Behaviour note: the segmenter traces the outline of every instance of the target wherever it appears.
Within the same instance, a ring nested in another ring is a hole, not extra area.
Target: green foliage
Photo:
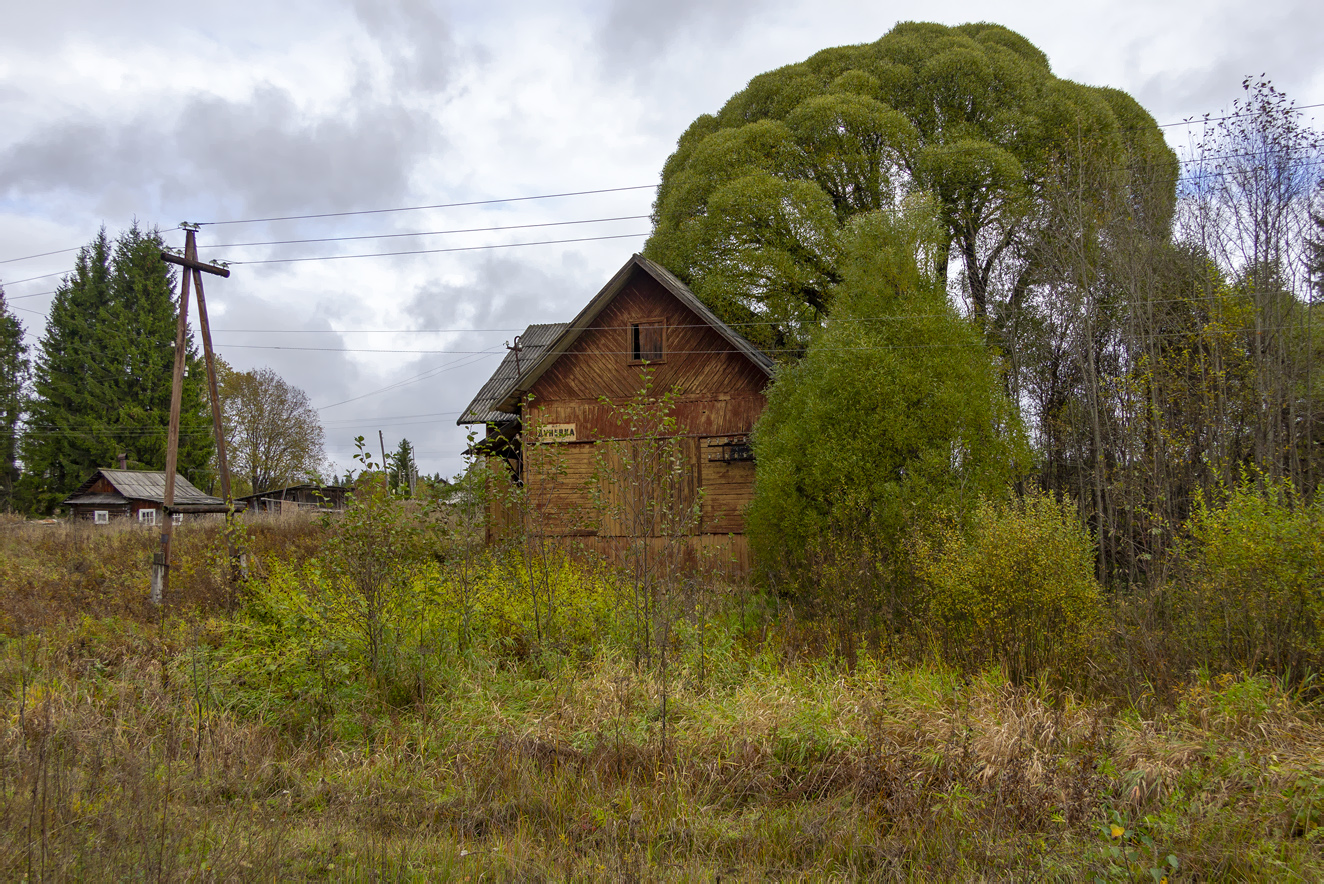
[[[701,115],[684,133],[664,168],[645,254],[675,272],[728,323],[760,322],[751,335],[760,345],[802,347],[804,328],[830,311],[844,256],[842,236],[852,216],[892,208],[903,194],[920,188],[937,196],[943,233],[938,272],[945,282],[948,250],[954,247],[976,314],[986,312],[998,274],[1014,276],[1027,268],[1025,247],[1036,235],[1042,183],[1085,142],[1105,168],[1112,169],[1103,191],[1086,196],[1101,203],[1114,194],[1130,204],[1148,229],[1166,232],[1173,213],[1176,161],[1152,118],[1129,95],[1113,89],[1092,88],[1055,78],[1043,53],[1018,34],[992,24],[944,25],[901,23],[875,43],[824,50],[804,61],[756,76],[715,115]],[[1156,176],[1158,198],[1142,199],[1137,188]]]
[[[1005,505],[981,504],[968,532],[950,531],[937,550],[921,543],[921,569],[928,587],[928,620],[948,655],[969,669],[994,663],[1004,666],[1015,682],[1048,672],[1078,683],[1104,612],[1100,588],[1095,579],[1092,543],[1080,525],[1073,507],[1035,493]]]
[[[317,476],[322,466],[324,433],[318,414],[305,391],[288,383],[268,366],[243,372],[233,370],[222,360],[217,360],[218,391],[224,418],[230,468],[241,494],[285,487]]]
[[[15,485],[18,478],[18,426],[24,406],[24,389],[28,372],[27,348],[23,341],[24,327],[11,313],[5,300],[3,287],[0,287],[0,509],[7,512],[13,510]]]
[[[1187,527],[1190,538],[1191,570],[1176,591],[1183,620],[1184,638],[1207,666],[1234,671],[1266,670],[1299,679],[1324,665],[1324,502],[1305,503],[1289,483],[1247,480],[1231,491],[1219,507],[1201,499]]]
[[[394,453],[388,456],[389,462],[388,476],[391,489],[406,496],[412,496],[412,490],[418,477],[417,465],[415,461],[413,444],[406,438],[402,438]]]
[[[21,446],[25,472],[21,494],[29,511],[46,514],[98,468],[113,466],[119,453],[127,453],[132,468],[162,469],[165,463],[177,313],[173,271],[160,258],[162,243],[159,233],[134,226],[111,242],[104,230],[79,253],[74,271],[58,285],[35,364],[30,412]],[[188,338],[180,427],[179,472],[199,487],[208,488],[210,475],[208,465],[214,446],[203,388],[205,372]]]
[[[746,515],[752,546],[763,568],[787,567],[794,580],[802,581],[810,551],[834,534],[861,537],[885,574],[904,571],[904,540],[912,530],[939,512],[966,513],[980,498],[1001,495],[1021,469],[1026,448],[977,330],[951,308],[930,266],[922,267],[915,257],[929,255],[942,233],[934,227],[929,203],[916,201],[899,217],[874,212],[852,222],[841,289],[833,317],[814,335],[804,360],[782,368],[768,393],[769,404],[753,435],[759,467],[754,499]]]
[[[365,645],[370,672],[380,674],[391,637],[392,613],[404,604],[418,569],[428,560],[437,545],[436,522],[429,507],[417,505],[392,495],[384,481],[377,482],[374,477],[360,483],[350,496],[345,512],[336,517],[326,549],[329,591],[337,601],[330,609],[346,631],[358,633]],[[356,438],[359,459],[370,476],[374,467],[362,436]]]

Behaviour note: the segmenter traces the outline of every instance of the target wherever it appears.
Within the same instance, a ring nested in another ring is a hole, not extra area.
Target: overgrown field
[[[253,580],[236,594],[224,583],[223,541],[214,527],[181,530],[172,605],[158,613],[144,603],[152,537],[146,533],[8,524],[0,535],[0,879],[273,880],[277,879],[722,880],[804,879],[1149,881],[1153,880],[1324,880],[1324,722],[1311,678],[1199,672],[1146,688],[1133,636],[1091,653],[1082,670],[1120,668],[1081,681],[1017,676],[1003,661],[962,665],[933,645],[842,647],[838,625],[746,587],[671,580],[666,596],[641,597],[636,580],[571,564],[546,550],[427,549],[379,511],[356,547],[343,528],[315,521],[256,523],[245,532]]]

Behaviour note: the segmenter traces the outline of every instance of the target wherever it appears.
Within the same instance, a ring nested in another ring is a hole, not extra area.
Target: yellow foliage
[[[1022,499],[1006,505],[981,504],[969,533],[948,532],[939,550],[920,543],[918,563],[929,590],[928,607],[932,625],[948,654],[969,668],[997,662],[1007,668],[1009,676],[1018,681],[1049,670],[1071,675],[1083,663],[1102,616],[1101,590],[1093,574],[1092,544],[1070,506],[1034,493]]]

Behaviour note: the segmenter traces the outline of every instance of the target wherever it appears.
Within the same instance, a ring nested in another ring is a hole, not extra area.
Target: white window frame
[[[155,526],[157,522],[155,509],[148,508],[138,509],[138,520],[140,525],[149,526]]]
[[[108,510],[93,510],[93,523],[99,525],[109,524],[110,520],[110,515]]]
[[[184,517],[182,513],[174,513],[171,517],[173,525],[178,525],[182,524]]]

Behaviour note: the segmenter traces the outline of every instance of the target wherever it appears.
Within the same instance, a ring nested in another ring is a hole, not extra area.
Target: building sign
[[[538,442],[576,442],[576,424],[544,424],[537,427]]]

